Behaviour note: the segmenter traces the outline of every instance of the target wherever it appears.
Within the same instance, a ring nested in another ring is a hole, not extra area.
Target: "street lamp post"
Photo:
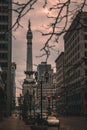
[[[33,107],[34,117],[35,119],[35,90],[33,88]]]
[[[51,96],[47,96],[48,100],[48,110],[49,116],[51,114],[50,111],[50,102]]]
[[[40,100],[41,104],[41,120],[42,118],[42,79],[41,82],[41,102]]]
[[[43,92],[42,94],[43,91],[42,92],[43,89],[43,77],[41,77],[41,80],[38,80],[38,73],[36,71],[35,76],[36,82],[39,83],[40,87],[40,111],[41,117],[38,118],[42,119],[38,121],[41,121],[39,126],[37,125],[36,127],[35,125],[30,127],[32,128],[30,129],[35,130],[36,129],[41,130],[44,129],[42,130],[47,130],[47,126],[41,124],[43,124],[42,116],[43,110],[43,97],[42,99],[43,95]],[[45,79],[47,83],[47,76]]]
[[[52,94],[52,112],[54,108],[54,96]]]
[[[48,76],[48,72],[46,70],[46,74],[45,72],[44,76],[45,77],[41,76],[41,80],[39,82],[38,77],[38,73],[36,71],[35,76],[36,82],[40,83],[40,110],[41,118],[42,120],[43,107],[43,97],[42,99],[43,95],[42,91],[43,89],[43,77],[47,83],[49,77]]]

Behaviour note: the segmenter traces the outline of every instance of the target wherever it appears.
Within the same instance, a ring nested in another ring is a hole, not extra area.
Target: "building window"
[[[5,38],[7,41],[9,36],[7,32],[5,35]]]
[[[8,6],[0,6],[0,13],[8,13],[8,10],[9,12]]]
[[[0,53],[0,59],[4,59],[2,60],[8,59],[8,53]]]
[[[87,26],[84,27],[84,32],[87,32]]]
[[[83,20],[84,24],[87,24],[87,18],[84,18]]]
[[[0,3],[8,3],[10,1],[8,0],[0,0]]]
[[[0,22],[8,22],[8,16],[0,15]]]
[[[85,53],[85,57],[87,57],[87,50]]]
[[[8,31],[8,25],[0,25],[0,32],[3,31]]]
[[[87,35],[84,35],[84,40],[87,40]]]
[[[0,34],[0,40],[2,41],[3,40],[7,41],[8,39],[8,33],[4,34]]]
[[[87,59],[84,60],[85,64],[86,66],[87,64]]]
[[[0,65],[2,69],[6,67],[8,67],[8,63],[6,62],[2,62],[4,63],[0,63]]]
[[[87,69],[85,69],[85,76],[87,76]]]
[[[8,44],[2,44],[4,43],[1,44],[0,42],[0,50],[7,50],[8,48]]]
[[[5,40],[5,34],[0,34],[0,40]]]
[[[85,42],[84,47],[87,48],[87,43],[86,44]]]

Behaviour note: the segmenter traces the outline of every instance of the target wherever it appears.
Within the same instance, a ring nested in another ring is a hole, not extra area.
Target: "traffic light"
[[[52,97],[50,95],[46,97],[49,99]]]
[[[59,95],[57,96],[58,100],[61,96]]]

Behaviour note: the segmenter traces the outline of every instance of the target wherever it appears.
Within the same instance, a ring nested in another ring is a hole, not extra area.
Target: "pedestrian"
[[[37,123],[39,126],[40,122],[40,114],[38,112],[37,119]]]

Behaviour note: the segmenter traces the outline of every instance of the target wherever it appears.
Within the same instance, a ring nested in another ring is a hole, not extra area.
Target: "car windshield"
[[[48,120],[56,120],[56,117],[48,117]]]

